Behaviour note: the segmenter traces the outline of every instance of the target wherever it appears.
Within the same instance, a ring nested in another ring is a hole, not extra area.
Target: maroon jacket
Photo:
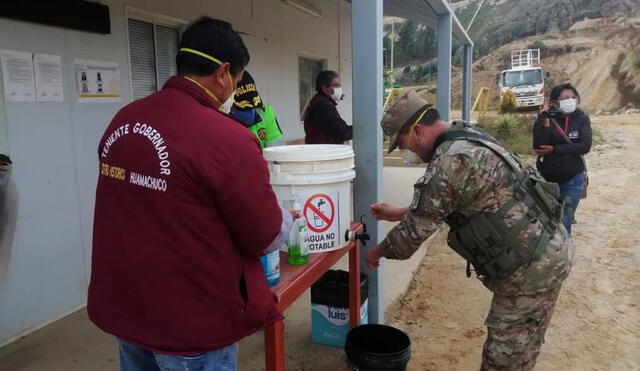
[[[305,112],[304,117],[305,144],[342,144],[346,141],[351,140],[353,136],[352,127],[348,125],[340,116],[336,107],[337,103],[333,99],[322,92],[318,92],[311,100],[308,105]]]
[[[282,317],[276,308],[258,258],[280,231],[282,214],[269,182],[268,169],[255,136],[241,124],[216,109],[213,101],[200,87],[180,77],[172,77],[161,91],[126,106],[114,117],[99,144],[100,173],[96,193],[93,239],[92,272],[88,300],[88,311],[91,320],[104,331],[153,351],[170,354],[194,354],[214,350],[231,344]]]

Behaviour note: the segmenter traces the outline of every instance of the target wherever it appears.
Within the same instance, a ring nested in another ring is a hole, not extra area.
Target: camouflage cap
[[[390,137],[389,153],[398,147],[398,135],[406,124],[411,124],[407,122],[421,109],[428,104],[425,100],[420,97],[414,90],[410,91],[390,108],[385,114],[381,124],[384,134]]]

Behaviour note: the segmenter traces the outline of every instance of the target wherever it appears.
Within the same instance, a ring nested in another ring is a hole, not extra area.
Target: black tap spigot
[[[362,215],[360,218],[360,222],[362,226],[362,233],[358,233],[350,230],[346,231],[345,236],[345,241],[354,241],[358,240],[361,242],[362,246],[366,246],[367,241],[371,239],[370,235],[367,233],[366,220],[366,216]]]

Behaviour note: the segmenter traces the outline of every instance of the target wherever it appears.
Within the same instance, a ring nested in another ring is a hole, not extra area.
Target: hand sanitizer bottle
[[[292,265],[300,265],[307,264],[309,259],[308,236],[307,222],[303,215],[301,217],[295,220],[289,236],[288,244],[288,263]],[[292,207],[296,211],[301,212],[301,205],[295,200]]]

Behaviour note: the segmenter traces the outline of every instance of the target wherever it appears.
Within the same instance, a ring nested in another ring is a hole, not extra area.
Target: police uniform
[[[517,159],[489,137],[463,123],[456,123],[438,138],[433,155],[424,175],[414,184],[414,196],[408,212],[397,226],[393,228],[379,246],[383,256],[390,259],[408,259],[434,233],[445,223],[451,227],[448,240],[449,245],[472,265],[485,286],[494,293],[490,311],[486,319],[488,335],[483,352],[482,370],[531,370],[534,366],[562,283],[569,273],[574,253],[571,241],[560,222],[562,203],[552,184],[546,184],[535,170],[522,168]],[[546,201],[552,210],[543,210]]]
[[[261,147],[264,148],[266,144],[280,139],[283,135],[272,106],[265,104],[262,100],[257,90],[254,80],[248,71],[245,71],[243,77],[238,86],[235,92],[233,116],[241,121],[250,130],[254,133],[259,140]]]

